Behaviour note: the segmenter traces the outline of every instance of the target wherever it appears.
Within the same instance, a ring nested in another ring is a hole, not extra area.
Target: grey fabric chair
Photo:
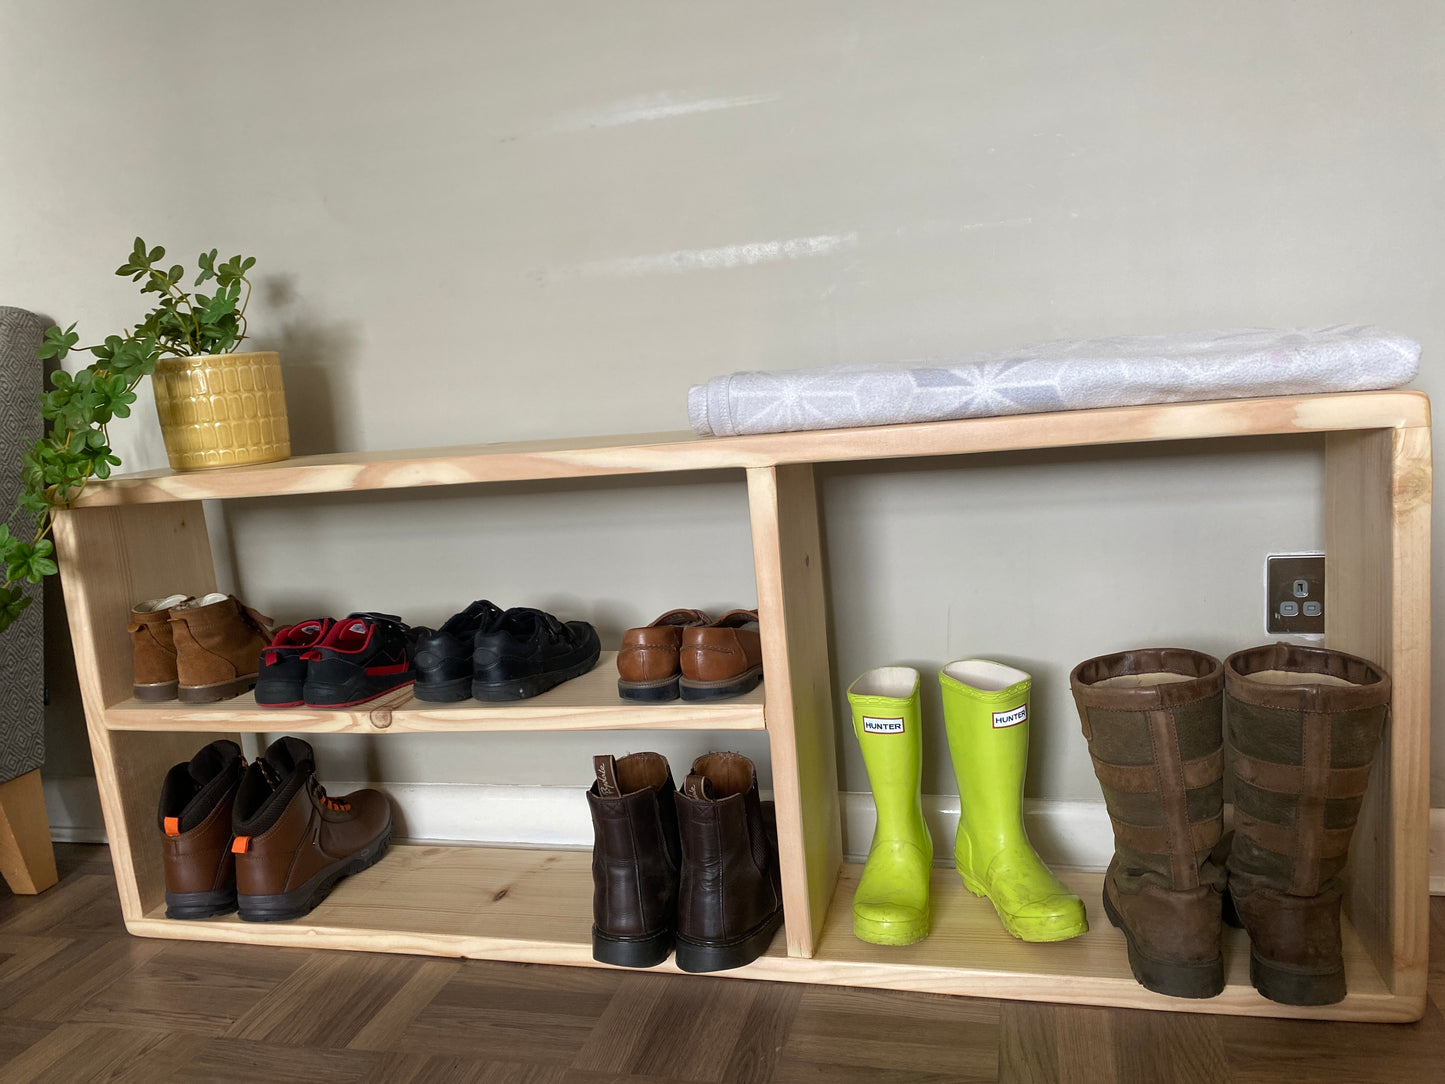
[[[39,771],[44,758],[43,613],[39,588],[33,588],[35,600],[15,624],[0,635],[0,873],[15,893],[32,894],[50,887],[57,878]],[[34,519],[14,507],[20,488],[19,469],[21,453],[43,433],[39,410],[42,387],[42,365],[35,355],[47,323],[40,317],[23,309],[0,306],[0,523],[7,523],[12,535],[28,538],[34,529]]]

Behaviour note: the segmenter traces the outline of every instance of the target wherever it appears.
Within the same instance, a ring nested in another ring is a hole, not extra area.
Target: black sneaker
[[[470,697],[473,674],[473,651],[477,634],[491,631],[504,612],[488,600],[478,600],[450,618],[436,631],[426,627],[414,628],[416,677],[413,692],[417,699],[432,702],[460,701]]]
[[[271,643],[261,654],[255,692],[257,706],[276,708],[301,706],[304,702],[304,689],[309,663],[303,656],[311,649],[319,646],[336,623],[332,618],[325,617],[308,620],[279,629]]]
[[[530,698],[591,670],[597,663],[600,653],[600,640],[593,626],[583,621],[562,622],[552,615],[533,608],[518,607],[506,610],[491,630],[477,635],[473,660],[472,696],[480,701],[506,701]]]
[[[394,615],[363,612],[349,615],[335,624],[322,642],[301,656],[308,664],[303,690],[304,703],[310,707],[339,708],[358,704],[413,683],[415,672],[412,662],[412,631]]]

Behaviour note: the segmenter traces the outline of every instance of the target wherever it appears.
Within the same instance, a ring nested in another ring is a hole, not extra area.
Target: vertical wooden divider
[[[177,593],[197,595],[216,589],[212,557],[201,503],[181,503],[74,509],[56,513],[54,532],[78,674],[102,806],[124,915],[129,924],[162,903],[164,886],[155,819],[161,781],[170,765],[189,758],[205,743],[225,735],[190,732],[122,733],[107,729],[106,709],[132,696],[131,641],[126,629],[131,608],[136,602]]]
[[[770,744],[789,956],[812,957],[837,882],[842,854],[834,731],[833,702],[828,653],[825,592],[817,501],[811,464],[748,468],[747,477],[764,662],[765,718]]]
[[[1392,676],[1393,710],[1374,764],[1352,847],[1349,907],[1352,920],[1383,978],[1397,996],[1417,1000],[1424,1009],[1428,940],[1428,755],[1430,716],[1430,582],[1431,440],[1429,428],[1412,427],[1331,433],[1326,436],[1326,641],[1328,646],[1380,662]]]

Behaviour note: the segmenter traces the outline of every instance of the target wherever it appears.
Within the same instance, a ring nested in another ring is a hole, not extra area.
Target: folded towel
[[[1408,382],[1417,373],[1420,345],[1414,341],[1367,325],[1310,329],[1249,329],[1051,342],[942,359],[776,371],[741,371],[689,389],[688,418],[698,434],[721,436],[852,427],[1154,403],[1391,388]]]

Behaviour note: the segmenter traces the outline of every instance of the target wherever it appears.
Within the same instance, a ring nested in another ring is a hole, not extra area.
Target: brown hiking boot
[[[330,798],[317,780],[312,746],[296,737],[281,737],[245,773],[235,800],[233,823],[239,914],[245,921],[281,921],[303,917],[324,900],[338,880],[370,867],[383,856],[390,842],[393,821],[387,797],[369,788],[338,798]]]
[[[246,764],[238,745],[230,740],[217,740],[200,749],[189,762],[179,763],[168,771],[162,786],[158,814],[165,881],[166,917],[174,919],[196,919],[226,914],[236,909],[235,863],[231,852],[233,803]]]
[[[684,629],[706,626],[713,620],[699,609],[675,609],[662,615],[646,626],[629,629],[624,632],[616,662],[619,675],[618,686],[619,695],[627,699],[651,702],[673,700],[678,698],[680,672],[679,655]]]
[[[710,625],[684,628],[679,654],[680,693],[683,700],[713,700],[738,696],[755,688],[764,677],[758,614],[756,610],[735,609],[727,612]]]
[[[1222,715],[1223,670],[1217,658],[1185,649],[1147,649],[1098,657],[1079,664],[1070,675],[1070,684],[1113,827],[1116,847],[1105,877],[1103,901],[1109,920],[1125,934],[1131,969],[1137,981],[1152,991],[1176,997],[1208,998],[1223,991],[1224,975],[1220,939],[1224,869],[1210,854],[1222,836],[1223,780]]]
[[[1319,1005],[1337,1003],[1346,993],[1340,926],[1341,874],[1389,707],[1392,681],[1381,668],[1364,659],[1330,650],[1278,643],[1237,652],[1225,662],[1225,708],[1229,765],[1234,778],[1235,831],[1228,855],[1229,892],[1234,909],[1251,939],[1251,982],[1264,997],[1288,1005]]]
[[[170,700],[176,698],[178,681],[176,652],[170,625],[170,609],[195,600],[190,596],[176,594],[167,597],[148,600],[132,608],[130,621],[126,627],[133,641],[133,696],[143,700]]]
[[[676,965],[685,972],[709,972],[739,967],[753,961],[768,948],[783,916],[775,827],[770,831],[765,820],[752,760],[735,752],[715,752],[698,757],[676,799],[682,858],[676,939]]]
[[[609,755],[594,756],[594,782],[587,793],[595,834],[592,864],[594,893],[593,958],[617,966],[649,967],[664,961],[673,947],[681,860],[674,784],[666,758],[655,752],[641,752],[615,759]]]
[[[246,606],[233,596],[213,592],[175,606],[169,611],[171,631],[175,649],[179,700],[190,702],[208,702],[231,698],[253,687],[256,683],[261,653],[269,644],[273,635],[271,619]]]

